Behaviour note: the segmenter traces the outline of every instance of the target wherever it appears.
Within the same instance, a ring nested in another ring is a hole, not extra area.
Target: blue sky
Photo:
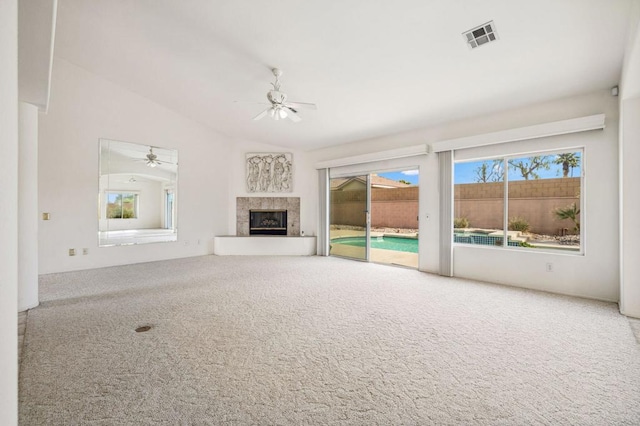
[[[482,165],[483,161],[475,161],[471,162],[456,163],[454,170],[454,184],[465,183],[475,183],[477,180],[475,171]],[[418,184],[418,170],[409,170],[403,171],[382,173],[378,173],[379,176],[385,177],[396,181],[403,180],[407,181],[414,185]],[[562,165],[551,162],[549,170],[538,170],[539,178],[553,178],[562,177]],[[579,177],[581,174],[581,152],[574,153],[579,159],[579,166],[574,168],[572,172],[568,176]],[[524,180],[516,170],[509,169],[509,180]],[[526,157],[514,159],[526,161]],[[492,160],[487,160],[488,165],[492,165]],[[552,161],[556,156],[550,155]]]
[[[414,185],[418,185],[418,170],[409,170],[407,171],[392,172],[382,173],[378,173],[378,175],[395,181],[404,180],[409,182]]]
[[[483,161],[473,161],[475,162],[456,163],[454,170],[454,184],[467,183],[473,183],[477,182],[477,177],[476,170],[482,165]],[[562,168],[562,164],[554,164],[553,161],[557,155],[548,155],[551,157],[550,170],[536,170],[541,179],[548,178],[558,178],[563,176]],[[574,152],[579,161],[579,165],[569,172],[569,177],[577,177],[581,176],[581,152]],[[509,180],[515,181],[524,179],[518,171],[511,168],[509,170]],[[527,157],[520,157],[512,160],[527,162]],[[493,165],[493,160],[486,160],[489,166]]]

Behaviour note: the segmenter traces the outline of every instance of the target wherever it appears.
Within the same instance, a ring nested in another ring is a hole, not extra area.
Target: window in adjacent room
[[[138,214],[138,194],[134,193],[116,192],[107,192],[106,215],[106,219],[130,219],[137,218]]]

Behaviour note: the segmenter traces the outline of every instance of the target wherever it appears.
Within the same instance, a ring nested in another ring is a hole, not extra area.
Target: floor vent
[[[467,31],[463,33],[464,38],[470,48],[476,48],[480,46],[497,40],[498,38],[496,31],[494,22],[491,21],[486,23]]]

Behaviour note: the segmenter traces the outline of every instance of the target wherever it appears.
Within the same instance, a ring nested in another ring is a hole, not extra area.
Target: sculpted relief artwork
[[[247,153],[246,158],[247,188],[249,192],[292,192],[293,183],[292,164],[292,153]]]

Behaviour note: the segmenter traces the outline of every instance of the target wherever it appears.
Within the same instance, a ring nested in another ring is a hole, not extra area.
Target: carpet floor
[[[330,424],[499,424],[636,425],[640,423],[640,347],[627,320],[613,304],[431,275],[412,270],[323,257],[205,257],[200,257],[47,275],[40,277],[40,306],[28,312],[20,372],[19,405],[20,425],[264,424],[273,425]],[[148,332],[135,332],[139,326],[151,326]]]

